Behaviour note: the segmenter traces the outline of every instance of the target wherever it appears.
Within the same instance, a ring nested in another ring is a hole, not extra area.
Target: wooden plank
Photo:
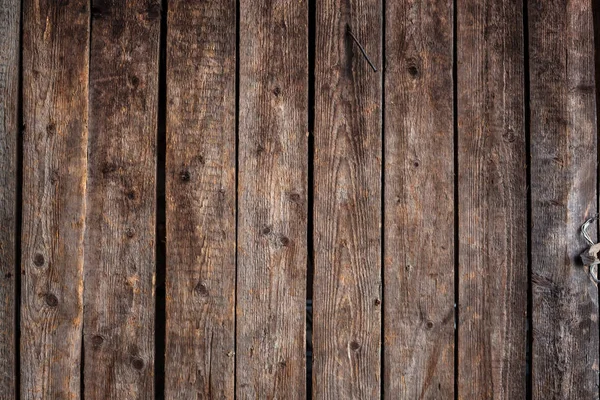
[[[386,2],[386,34],[385,113],[385,161],[384,270],[385,274],[384,301],[384,398],[410,398],[429,399],[452,398],[454,391],[454,162],[453,97],[452,69],[453,61],[453,2],[446,0],[433,0],[425,2],[412,0],[403,2]]]
[[[23,115],[25,128],[23,142],[22,268],[21,331],[21,399],[79,398],[83,299],[83,245],[85,222],[86,161],[88,109],[88,77],[89,5],[87,0],[72,0],[68,2],[58,2],[50,0],[24,0],[23,6]]]
[[[15,326],[16,320],[16,269],[17,191],[17,155],[18,151],[19,63],[20,7],[20,0],[0,0],[0,192],[0,255],[0,388],[1,386],[0,399],[15,399],[16,381],[15,359],[16,339]]]
[[[526,397],[526,369],[527,247],[526,145],[524,125],[524,102],[523,9],[521,1],[502,1],[487,3],[472,0],[457,3],[458,192],[459,257],[458,398],[463,399],[516,399]]]
[[[94,1],[92,8],[92,33],[90,49],[90,89],[89,168],[86,239],[84,340],[85,352],[85,398],[153,398],[155,287],[156,147],[158,94],[158,66],[160,22],[160,0],[116,1]]]
[[[306,0],[283,0],[260,2],[240,0],[239,83],[238,263],[236,385],[237,399],[276,398],[303,399],[306,393],[305,360],[305,320],[307,252],[307,222],[308,40],[308,9]]]
[[[594,45],[594,33],[591,1],[554,1],[530,0],[528,12],[530,53],[531,135],[532,255],[533,327],[532,395],[533,399],[565,398],[598,398],[599,339],[598,322],[598,290],[581,265],[579,255],[586,246],[579,233],[579,228],[583,221],[597,212],[597,144]],[[596,239],[596,233],[593,227],[590,232]]]
[[[378,398],[380,394],[381,308],[381,194],[382,152],[382,73],[373,71],[348,32],[349,27],[376,66],[382,67],[382,3],[378,0],[357,1],[327,0],[316,4],[315,107],[314,191],[314,252],[315,256],[313,322],[313,398]]]
[[[167,41],[167,152],[166,156],[167,252],[167,316],[165,385],[167,399],[218,398],[234,399],[235,301],[235,244],[236,236],[235,205],[236,201],[235,170],[236,133],[235,128],[236,4],[234,0],[194,2],[174,0],[169,3]]]

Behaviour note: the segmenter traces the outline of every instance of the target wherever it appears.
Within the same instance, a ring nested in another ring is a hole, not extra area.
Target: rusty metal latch
[[[587,219],[582,225],[581,228],[581,233],[583,237],[590,247],[587,248],[580,256],[584,266],[588,266],[589,270],[589,274],[593,281],[600,284],[600,280],[598,278],[598,266],[600,263],[600,243],[594,243],[590,237],[587,231],[590,224],[595,221],[599,219],[599,215],[597,214]]]

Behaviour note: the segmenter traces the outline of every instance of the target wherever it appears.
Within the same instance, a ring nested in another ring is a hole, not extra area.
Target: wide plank
[[[16,321],[16,289],[18,275],[17,256],[17,188],[17,170],[19,131],[19,73],[20,17],[21,5],[19,0],[0,0],[0,224],[1,228],[0,233],[0,388],[0,400],[15,398],[16,383],[15,352],[17,346],[15,325]]]
[[[83,301],[83,282],[86,170],[88,130],[88,56],[90,7],[87,0],[56,1],[52,0],[23,0],[23,117],[24,123],[23,146],[22,227],[22,284],[20,338],[21,370],[21,399],[76,399],[80,397],[80,373]]]
[[[272,398],[303,399],[306,393],[305,342],[307,246],[308,72],[308,8],[306,0],[277,0],[261,2],[240,0],[239,63],[239,140],[237,280],[236,391],[238,399]]]
[[[411,1],[386,2],[385,136],[384,283],[384,397],[388,399],[407,398],[431,399],[452,398],[454,391],[454,135],[453,122],[453,2],[446,0]]]
[[[457,3],[458,199],[459,259],[458,332],[458,399],[518,399],[526,397],[526,381],[527,261],[527,233],[526,140],[524,124],[524,68],[523,7],[521,1],[505,0],[488,3],[471,0]]]
[[[201,2],[190,2],[186,0],[171,0],[168,5],[167,55],[166,222],[167,247],[166,302],[166,336],[165,399],[234,399],[235,306],[236,196],[235,178],[236,148],[235,113],[236,5],[234,0],[212,0]]]
[[[381,375],[380,366],[382,297],[381,242],[382,110],[382,19],[383,9],[381,0],[327,0],[317,2],[316,17],[314,167],[314,254],[313,344],[313,398],[349,399],[354,398],[374,399],[380,397]],[[378,71],[373,70],[353,39],[352,34],[360,43]]]
[[[554,1],[530,0],[528,4],[531,118],[532,282],[533,304],[532,399],[566,398],[573,399],[590,399],[599,397],[599,377],[598,289],[581,264],[579,255],[587,245],[582,239],[579,229],[582,223],[597,212],[597,142],[594,37],[592,0]],[[596,239],[595,223],[589,233]]]
[[[125,0],[101,1],[93,0],[92,7],[90,62],[89,176],[87,188],[87,227],[85,241],[84,347],[85,351],[84,382],[86,398],[143,399],[153,398],[155,287],[156,141],[157,130],[160,0]]]

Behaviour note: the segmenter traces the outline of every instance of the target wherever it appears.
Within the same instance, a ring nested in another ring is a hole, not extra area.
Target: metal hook
[[[594,264],[589,266],[589,272],[588,272],[591,278],[596,284],[600,284],[600,280],[597,278],[598,274],[598,264]]]
[[[599,218],[599,214],[595,214],[595,215],[589,218],[583,223],[581,227],[581,231],[582,235],[588,244],[591,246],[595,244],[590,237],[587,232],[587,228],[588,228],[590,224]]]
[[[581,226],[580,230],[583,237],[590,247],[582,255],[582,259],[585,264],[588,260],[589,273],[590,276],[595,283],[600,284],[600,279],[598,279],[598,264],[600,260],[598,260],[596,254],[592,259],[586,252],[590,251],[592,246],[596,245],[589,235],[587,231],[588,227],[595,221],[599,219],[599,214],[596,214],[586,220]]]

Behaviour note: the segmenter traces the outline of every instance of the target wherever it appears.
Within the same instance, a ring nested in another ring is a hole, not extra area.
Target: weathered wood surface
[[[88,71],[89,3],[84,0],[61,2],[46,0],[24,0],[23,5],[23,108],[24,130],[23,147],[22,262],[21,334],[20,338],[21,360],[21,399],[52,399],[79,398],[83,299],[83,245],[85,222],[86,155],[88,133]]]
[[[235,1],[214,0],[202,2],[176,0],[169,3],[167,26],[167,147],[166,151],[167,261],[167,324],[165,382],[167,399],[234,399],[235,302],[236,202],[235,169],[236,146],[235,117],[236,18]]]
[[[357,1],[328,0],[317,2],[316,14],[314,195],[314,252],[315,256],[313,320],[313,398],[376,398],[380,396],[381,308],[381,189],[382,159],[382,73],[373,71],[348,32],[349,27],[376,66],[382,68],[382,4],[379,0]]]
[[[458,399],[516,399],[526,397],[526,379],[527,253],[526,138],[524,124],[524,50],[522,1],[502,1],[486,3],[473,0],[457,3],[458,196],[459,261],[458,362]]]
[[[92,5],[90,72],[89,168],[85,260],[85,321],[84,325],[85,365],[85,398],[145,399],[153,397],[154,341],[155,215],[157,110],[158,106],[158,67],[160,16],[160,1],[130,0],[94,1]]]
[[[596,285],[591,281],[581,263],[579,256],[586,246],[580,235],[579,228],[583,221],[597,212],[597,141],[592,2],[585,0],[548,2],[540,0],[529,0],[529,17],[531,121],[532,266],[533,316],[532,390],[534,399],[565,398],[577,399],[598,398],[599,339],[598,322],[598,294]],[[596,239],[595,227],[591,227],[590,233]]]
[[[384,398],[440,399],[453,397],[454,389],[454,167],[453,91],[452,71],[453,59],[453,2],[446,0],[386,2],[386,20],[385,119],[385,139],[384,292]]]
[[[585,245],[578,230],[582,222],[597,211],[597,102],[594,33],[599,34],[600,11],[591,0],[466,1],[296,0],[251,1],[117,0],[0,0],[0,387],[0,399],[127,398],[337,398],[510,399],[531,398],[595,398],[600,397],[598,291],[578,258]],[[166,246],[165,299],[156,299],[156,270],[164,248],[157,244],[156,211],[161,222],[165,216]],[[308,290],[313,289],[312,383],[307,386],[305,302]],[[532,343],[527,344],[527,307],[532,311]],[[314,276],[307,276],[309,251],[314,254]],[[166,54],[166,69],[159,76],[159,54]],[[378,69],[374,72],[360,50],[360,44]],[[19,44],[21,8],[23,41]]]
[[[0,399],[15,399],[16,381],[15,355],[17,346],[15,329],[16,317],[16,293],[17,271],[16,261],[17,207],[17,170],[19,119],[18,113],[19,101],[19,72],[20,0],[0,0],[0,227],[0,297],[0,389]]]
[[[308,52],[308,9],[306,0],[284,0],[269,2],[242,0],[240,4],[239,77],[238,244],[236,391],[238,399],[271,398],[303,399],[306,391],[305,360],[305,322],[307,247],[307,212]]]

